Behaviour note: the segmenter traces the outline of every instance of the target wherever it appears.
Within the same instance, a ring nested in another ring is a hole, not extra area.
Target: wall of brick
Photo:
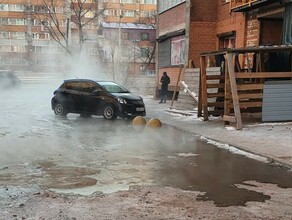
[[[158,23],[159,36],[160,36],[169,32],[185,28],[186,10],[186,5],[187,4],[183,3],[179,5],[164,12],[159,15],[159,25]]]
[[[190,11],[189,37],[189,48],[188,52],[189,54],[188,59],[194,62],[195,67],[199,67],[200,63],[200,53],[210,51],[216,50],[216,29],[217,9],[216,4],[218,0],[203,0],[205,1],[197,0],[191,0]]]
[[[216,31],[216,35],[218,35],[229,32],[234,31],[235,31],[235,35],[236,37],[235,42],[235,46],[236,48],[240,48],[245,46],[245,30],[246,24],[245,19],[245,15],[241,13],[238,13],[230,12],[230,8],[229,4],[223,4],[222,5],[221,0],[218,0],[217,11],[218,11],[217,24]],[[217,39],[217,48],[219,44],[219,39]]]
[[[195,67],[199,67],[200,63],[200,53],[205,52],[215,51],[216,49],[216,23],[214,22],[191,22],[190,25],[189,46],[189,60],[193,60],[195,65]]]
[[[216,9],[217,1],[219,0],[191,0],[190,19],[190,21],[199,21],[212,22],[216,21],[217,17],[217,7]]]
[[[246,47],[253,46],[258,46],[259,44],[259,34],[260,24],[256,16],[256,13],[249,13],[247,14],[246,35]]]

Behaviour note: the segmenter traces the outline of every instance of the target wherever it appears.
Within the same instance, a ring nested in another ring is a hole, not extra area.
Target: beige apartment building
[[[83,32],[81,37],[76,21],[78,18],[74,12],[78,6],[78,3],[83,2],[79,0],[62,0],[58,1],[44,0],[2,0],[0,4],[0,69],[6,69],[49,72],[66,71],[69,65],[67,61],[68,53],[64,45],[69,45],[71,58],[78,48],[75,47],[81,39],[83,44],[81,52],[83,64],[93,70],[98,69],[102,64],[100,60],[102,37],[98,32],[100,22],[131,22],[135,23],[150,22],[156,10],[156,0],[87,0],[83,5],[86,11],[82,18],[82,22],[88,22],[83,28]],[[51,34],[47,27],[47,23],[52,23],[50,16],[52,12],[54,17],[58,19],[58,25],[61,35],[58,41]],[[102,16],[94,16],[102,10]],[[53,1],[55,5],[50,5]]]

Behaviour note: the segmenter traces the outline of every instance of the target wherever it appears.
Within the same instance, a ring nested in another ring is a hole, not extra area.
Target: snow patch
[[[179,153],[176,155],[183,157],[194,157],[199,155],[200,154],[195,154],[188,152],[190,153]]]
[[[205,141],[210,144],[214,145],[222,149],[228,150],[229,151],[235,154],[237,154],[242,155],[255,160],[263,162],[268,163],[268,159],[264,157],[247,152],[239,149],[233,146],[231,146],[227,144],[223,144],[213,140],[211,140],[205,137],[201,136],[200,139]]]
[[[292,125],[292,122],[278,122],[270,123],[266,122],[264,123],[257,123],[249,125],[245,125],[248,127],[252,127],[265,126],[275,126],[288,125]]]

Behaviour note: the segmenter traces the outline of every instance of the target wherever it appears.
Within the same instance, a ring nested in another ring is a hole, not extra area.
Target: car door
[[[65,104],[69,111],[72,112],[79,112],[80,110],[80,97],[81,99],[80,92],[80,87],[79,82],[67,82],[66,85],[65,89],[63,93],[65,97],[66,102]]]
[[[91,113],[92,114],[96,114],[98,109],[99,104],[101,99],[101,89],[95,83],[91,82],[83,82],[81,85],[81,91],[83,107],[83,112]]]

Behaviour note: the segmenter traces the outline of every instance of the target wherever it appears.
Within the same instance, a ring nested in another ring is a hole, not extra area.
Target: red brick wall
[[[230,8],[229,4],[223,4],[222,5],[221,0],[217,0],[218,2],[218,6],[217,8],[218,12],[217,25],[216,30],[216,34],[219,35],[223,33],[232,32],[230,31],[235,31],[236,38],[235,41],[235,46],[236,48],[240,48],[245,47],[245,30],[246,24],[245,19],[245,15],[241,13],[230,13]],[[219,40],[217,37],[217,49],[219,49],[218,46]]]
[[[190,21],[199,21],[212,22],[216,21],[217,15],[217,10],[216,5],[218,0],[191,0]]]
[[[241,13],[230,13],[230,8],[229,3],[223,5],[221,0],[191,0],[192,3],[190,15],[191,15],[190,30],[189,60],[194,60],[195,66],[199,66],[199,61],[200,53],[214,51],[219,49],[219,38],[216,36],[228,32],[235,31],[236,35],[236,47],[240,48],[245,46],[245,16]]]
[[[186,14],[185,10],[186,4],[184,3],[179,5],[178,6],[166,11],[159,15],[159,24],[158,28],[159,32],[159,37],[167,32],[168,32],[185,28],[185,24]]]
[[[260,24],[257,18],[255,13],[251,13],[247,15],[246,33],[246,46],[258,46],[259,44],[259,32]]]
[[[204,52],[215,51],[216,49],[216,23],[214,22],[191,22],[190,25],[189,46],[189,60],[193,60],[195,65],[195,67],[199,67],[200,63],[200,53]]]
[[[210,51],[216,50],[216,29],[217,9],[216,5],[218,0],[191,0],[190,17],[189,41],[189,60],[194,60],[195,67],[199,67],[200,63],[200,53]]]

